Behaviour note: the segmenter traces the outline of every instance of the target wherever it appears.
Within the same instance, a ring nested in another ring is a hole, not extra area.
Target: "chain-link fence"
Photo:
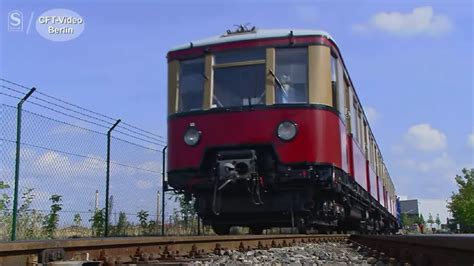
[[[1,95],[0,139],[1,143],[0,160],[0,241],[12,240],[106,236],[156,235],[161,232],[160,202],[163,149],[165,145],[164,137],[112,118],[53,97],[38,90],[33,92],[30,88],[1,78]],[[171,211],[165,215],[167,223]],[[167,224],[166,228],[175,226]]]

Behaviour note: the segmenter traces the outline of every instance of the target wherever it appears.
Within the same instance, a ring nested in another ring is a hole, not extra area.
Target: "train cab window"
[[[178,102],[179,106],[178,112],[184,112],[189,111],[198,110],[202,109],[203,98],[204,88],[204,61],[203,57],[198,59],[186,60],[180,62],[179,87],[179,98]]]
[[[229,64],[239,62],[245,62],[249,63],[253,61],[265,60],[265,50],[263,49],[250,49],[248,50],[233,51],[227,52],[222,52],[214,53],[214,62],[215,66],[218,66],[222,64]]]
[[[308,52],[307,48],[280,48],[276,50],[276,70],[275,99],[275,103],[308,103]]]
[[[265,49],[258,49],[256,50],[234,51],[230,52],[216,53],[214,56],[214,76],[213,103],[212,107],[226,107],[248,105],[265,104]]]

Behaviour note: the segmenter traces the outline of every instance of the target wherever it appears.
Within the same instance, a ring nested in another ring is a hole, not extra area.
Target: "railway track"
[[[209,261],[210,256],[225,255],[231,250],[245,252],[257,249],[263,250],[273,248],[288,247],[316,243],[323,246],[330,242],[347,242],[366,259],[367,263],[390,265],[474,265],[474,235],[412,235],[408,236],[388,235],[235,235],[231,236],[142,237],[85,239],[34,241],[24,241],[0,243],[0,266],[13,265],[37,265],[41,263],[49,265],[165,265],[173,264],[181,265],[197,261]],[[68,264],[61,264],[68,260]]]
[[[41,241],[24,241],[0,243],[0,266],[13,265],[35,265],[39,263],[48,263],[63,260],[74,260],[78,263],[88,261],[88,265],[111,265],[131,263],[143,265],[176,264],[181,264],[198,260],[207,260],[210,253],[220,255],[231,249],[245,251],[255,249],[266,249],[274,247],[285,247],[299,243],[313,242],[346,241],[349,235],[236,235],[232,236],[209,236],[153,237],[106,238],[92,239],[53,240]]]
[[[390,265],[474,265],[474,234],[469,235],[353,235],[348,239],[365,255]]]

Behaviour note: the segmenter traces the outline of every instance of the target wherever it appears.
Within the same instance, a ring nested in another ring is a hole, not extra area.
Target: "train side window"
[[[354,98],[353,105],[353,110],[352,108],[353,113],[352,116],[353,120],[352,120],[354,124],[352,128],[353,128],[353,133],[354,135],[353,137],[358,143],[359,139],[359,124],[358,119],[359,119],[358,115],[358,111],[357,104],[356,100]]]
[[[344,77],[344,68],[341,60],[337,60],[337,95],[338,99],[337,100],[337,105],[334,107],[337,108],[342,115],[344,115],[344,110],[345,102],[344,100],[345,96],[345,92],[344,88],[345,84]]]
[[[276,50],[275,58],[276,60],[276,78],[275,91],[275,103],[308,103],[308,52],[307,48],[280,48]]]
[[[338,74],[337,59],[335,56],[331,55],[331,81],[332,99],[333,107],[336,108],[338,108]]]
[[[363,150],[363,131],[362,114],[361,108],[362,107],[358,106],[358,118],[359,128],[359,132],[358,134],[359,138],[358,140],[361,147]]]
[[[357,112],[356,99],[353,97],[352,96],[351,113],[351,123],[352,123],[351,127],[352,133],[354,138],[357,139]],[[353,93],[351,94],[353,95]]]
[[[372,153],[373,155],[372,148],[372,137],[371,139],[370,134],[367,135],[369,136],[368,139],[367,146],[368,150],[368,154],[367,158],[369,162],[369,163],[371,166],[373,162],[372,159]]]
[[[378,177],[379,175],[378,165],[377,154],[377,149],[374,143],[374,162],[375,172]]]
[[[371,134],[371,163],[373,168],[375,169],[375,140],[372,136]]]
[[[183,112],[197,110],[203,109],[202,108],[204,89],[204,58],[197,58],[199,59],[184,60],[180,62],[180,68],[179,79],[178,83],[179,89],[178,111]]]
[[[368,130],[367,121],[365,120],[363,120],[363,142],[362,147],[366,156],[366,158],[369,158],[368,149]]]

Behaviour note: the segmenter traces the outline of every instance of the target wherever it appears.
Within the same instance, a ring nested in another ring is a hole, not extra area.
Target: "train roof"
[[[282,37],[286,37],[292,34],[294,36],[323,36],[335,43],[335,41],[332,37],[328,32],[319,30],[301,29],[256,29],[253,31],[248,31],[240,33],[229,33],[195,41],[175,47],[169,51],[175,51],[190,48],[192,42],[192,47],[197,47],[225,43],[241,41],[275,38]]]

